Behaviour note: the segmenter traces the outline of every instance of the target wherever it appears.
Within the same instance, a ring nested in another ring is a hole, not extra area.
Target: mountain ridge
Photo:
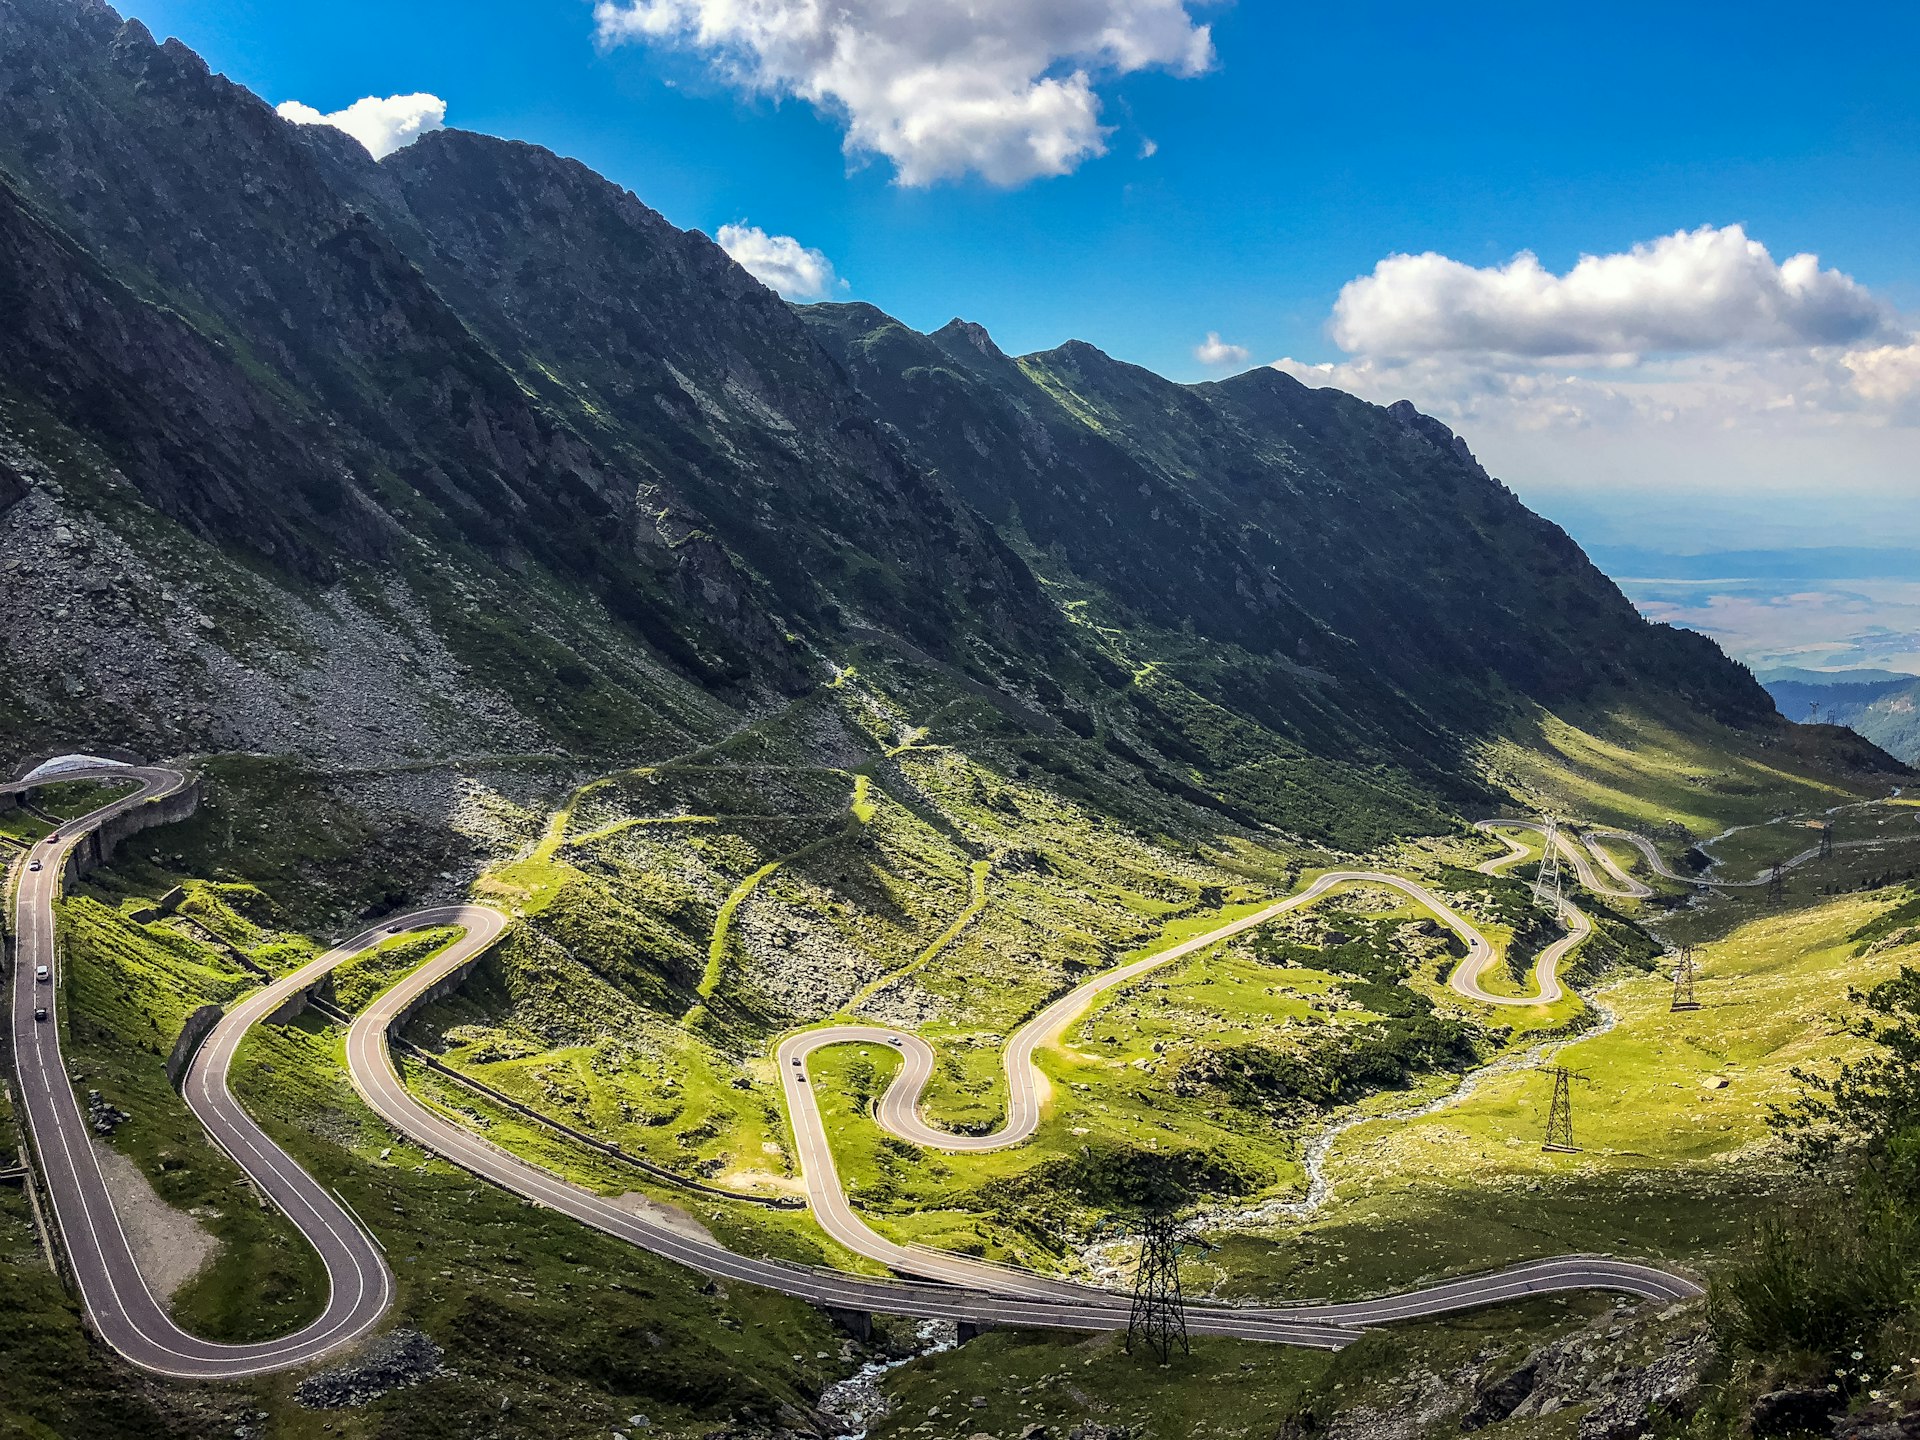
[[[1771,706],[1749,676],[1697,636],[1645,625],[1563,531],[1527,511],[1447,427],[1403,404],[1385,409],[1266,370],[1183,387],[1077,340],[1017,358],[962,318],[923,336],[868,305],[789,307],[698,232],[677,228],[625,189],[542,147],[447,129],[376,162],[343,133],[281,121],[264,102],[97,0],[0,0],[0,67],[24,80],[0,93],[0,293],[22,322],[0,341],[0,389],[19,534],[7,644],[66,631],[96,635],[67,674],[35,649],[0,675],[0,714],[9,726],[161,746],[276,747],[412,759],[481,741],[493,713],[514,736],[614,758],[683,744],[829,679],[859,632],[887,632],[959,676],[1056,715],[1172,790],[1246,818],[1374,838],[1492,800],[1479,752],[1553,708],[1675,709],[1754,746],[1776,743]],[[187,694],[156,712],[119,662],[96,673],[84,653],[119,641],[59,597],[78,583],[164,595],[145,648]],[[355,691],[353,649],[432,655],[474,698],[450,709],[385,662]],[[311,724],[249,719],[265,694]],[[438,716],[383,733],[381,711]]]

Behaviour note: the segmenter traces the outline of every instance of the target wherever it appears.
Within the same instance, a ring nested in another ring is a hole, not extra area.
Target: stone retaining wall
[[[198,775],[189,778],[181,789],[168,796],[149,800],[111,817],[88,834],[69,854],[65,879],[70,885],[109,862],[119,844],[144,830],[189,818],[197,810],[203,783]]]
[[[196,1009],[187,1019],[166,1063],[166,1070],[170,1082],[176,1091],[181,1089],[185,1076],[198,1049],[224,1015],[223,1007],[217,1004],[206,1004]]]
[[[397,1037],[417,1013],[433,1002],[458,990],[483,960],[493,953],[493,946],[470,958],[412,1000],[395,1018],[389,1029],[389,1034]]]

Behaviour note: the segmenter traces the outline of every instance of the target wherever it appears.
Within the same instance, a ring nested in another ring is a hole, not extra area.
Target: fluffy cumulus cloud
[[[1842,355],[1841,361],[1850,374],[1853,387],[1866,402],[1920,423],[1920,336],[1912,336],[1903,344],[1891,344],[1855,350]]]
[[[847,284],[838,278],[830,261],[820,250],[806,247],[790,236],[768,234],[759,227],[743,224],[721,225],[715,239],[736,262],[783,297],[795,301],[815,301],[825,299]]]
[[[1224,342],[1218,332],[1209,330],[1204,341],[1194,347],[1193,353],[1196,360],[1210,367],[1244,364],[1250,357],[1250,351],[1243,345]]]
[[[295,124],[328,124],[354,137],[379,161],[429,131],[443,128],[447,103],[431,94],[419,93],[384,97],[365,97],[340,110],[328,114],[295,100],[277,106],[277,114]]]
[[[1629,359],[1645,354],[1852,343],[1880,334],[1889,321],[1885,306],[1848,276],[1803,253],[1778,262],[1739,225],[1678,232],[1615,254],[1585,256],[1564,275],[1553,275],[1529,252],[1499,267],[1473,267],[1439,254],[1393,255],[1344,287],[1335,306],[1331,335],[1348,352],[1403,356],[1460,353]]]
[[[842,119],[849,154],[882,156],[892,163],[901,184],[920,186],[973,173],[1002,186],[1069,172],[1107,147],[1096,84],[1101,77],[1158,68],[1189,76],[1205,71],[1214,59],[1209,27],[1195,23],[1181,0],[833,0],[597,0],[595,15],[601,43],[643,42],[683,46],[707,56],[729,82],[753,91],[798,97]]]
[[[1498,267],[1473,267],[1440,255],[1392,255],[1342,289],[1327,329],[1345,355],[1329,360],[1280,359],[1272,365],[1314,387],[1332,386],[1381,404],[1406,398],[1460,430],[1490,466],[1557,513],[1582,514],[1644,543],[1647,516],[1659,514],[1678,527],[1666,538],[1681,548],[1787,542],[1814,533],[1831,544],[1920,543],[1920,476],[1912,462],[1920,416],[1920,337],[1912,321],[1846,275],[1805,254],[1777,262],[1738,226],[1679,232],[1616,254],[1589,256],[1558,276],[1527,254]]]

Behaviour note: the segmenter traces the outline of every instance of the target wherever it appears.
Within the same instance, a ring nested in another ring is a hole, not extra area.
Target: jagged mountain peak
[[[1443,422],[1418,410],[1410,401],[1403,398],[1386,407],[1387,413],[1407,429],[1422,436],[1459,460],[1474,473],[1484,478],[1490,478],[1464,439]]]
[[[955,344],[964,344],[988,360],[1003,361],[1008,358],[983,325],[956,316],[929,337],[946,347]]]

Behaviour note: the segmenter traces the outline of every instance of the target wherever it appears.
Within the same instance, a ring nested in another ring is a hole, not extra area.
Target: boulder
[[[1749,1428],[1757,1440],[1800,1432],[1826,1429],[1829,1416],[1842,1404],[1834,1394],[1823,1389],[1786,1389],[1763,1394],[1754,1401],[1749,1412]]]

